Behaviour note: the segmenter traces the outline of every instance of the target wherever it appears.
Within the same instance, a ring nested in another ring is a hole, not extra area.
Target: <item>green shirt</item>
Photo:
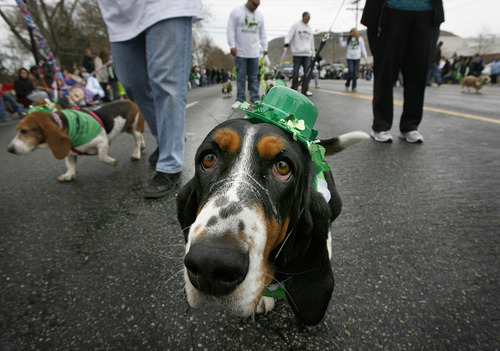
[[[67,117],[68,125],[68,136],[72,138],[72,147],[79,146],[89,142],[97,136],[101,132],[102,128],[101,124],[94,117],[87,113],[75,110],[63,110],[62,113]]]

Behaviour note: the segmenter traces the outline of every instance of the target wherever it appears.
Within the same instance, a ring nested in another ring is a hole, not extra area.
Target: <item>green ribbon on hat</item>
[[[252,108],[248,102],[238,103],[241,105],[227,118],[229,119],[236,113],[241,110],[246,114],[245,119],[255,119],[273,124],[292,134],[294,140],[298,141],[305,145],[309,151],[313,162],[314,162],[316,174],[330,170],[329,166],[324,160],[325,149],[320,145],[316,139],[318,132],[312,128],[316,120],[317,114],[317,110],[313,103],[305,96],[292,89],[282,86],[275,86],[264,95],[261,103],[254,103]]]

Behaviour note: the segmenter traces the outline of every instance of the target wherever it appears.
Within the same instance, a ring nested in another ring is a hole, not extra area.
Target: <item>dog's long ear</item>
[[[319,144],[325,148],[325,154],[326,156],[335,154],[344,150],[348,147],[357,143],[361,141],[369,138],[369,135],[364,132],[358,131],[342,134],[341,136],[329,139],[321,140]]]
[[[177,197],[177,215],[186,241],[187,241],[189,230],[191,225],[196,219],[198,208],[198,204],[195,186],[193,178],[181,189]]]
[[[303,212],[294,230],[294,251],[291,256],[292,258],[284,268],[289,275],[285,282],[285,286],[287,293],[287,299],[295,315],[306,325],[316,325],[321,321],[328,307],[334,285],[334,279],[329,258],[327,246],[330,212],[327,204],[322,195],[312,189],[310,193],[310,200]]]
[[[50,148],[53,154],[57,159],[61,159],[67,156],[71,148],[72,139],[67,135],[52,121],[50,113],[42,112],[36,114],[36,119],[43,133],[46,142]]]

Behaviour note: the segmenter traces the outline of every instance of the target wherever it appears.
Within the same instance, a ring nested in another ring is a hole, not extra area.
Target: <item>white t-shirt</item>
[[[245,6],[240,6],[232,10],[228,21],[227,30],[227,39],[230,48],[236,48],[237,52],[236,56],[246,58],[259,58],[261,50],[268,51],[268,46],[263,16],[259,10],[252,12]]]
[[[299,21],[292,26],[284,40],[284,44],[290,44],[293,56],[307,56],[312,57],[314,54],[314,37],[313,32],[310,26],[301,21]]]
[[[174,0],[98,0],[98,4],[104,21],[107,25],[110,42],[118,42],[132,39],[154,24],[165,19],[181,17],[192,17],[194,23],[202,19],[202,9],[201,0],[186,0],[182,1]]]

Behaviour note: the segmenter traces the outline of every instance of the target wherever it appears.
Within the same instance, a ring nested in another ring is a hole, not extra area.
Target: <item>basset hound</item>
[[[141,156],[141,150],[145,148],[145,144],[143,135],[144,129],[144,119],[136,105],[131,100],[120,100],[105,105],[93,111],[87,111],[71,109],[60,110],[53,112],[46,110],[35,110],[23,118],[16,127],[17,133],[8,146],[8,151],[18,155],[23,155],[38,148],[50,148],[54,156],[58,159],[65,158],[67,171],[58,177],[58,181],[71,181],[76,173],[76,158],[78,154],[97,155],[101,161],[113,165],[117,165],[117,160],[107,155],[110,143],[119,133],[126,132],[133,135],[135,143],[132,159],[139,160]]]
[[[306,325],[316,325],[321,321],[327,309],[334,286],[334,279],[330,261],[331,254],[329,245],[330,225],[340,213],[342,204],[330,171],[324,173],[330,196],[325,197],[314,188],[315,168],[308,149],[294,139],[293,135],[272,124],[244,119],[227,120],[212,130],[198,148],[195,158],[195,175],[180,191],[177,198],[177,212],[186,242],[184,261],[185,288],[189,305],[194,308],[216,305],[234,315],[247,316],[272,310],[275,300],[267,295],[270,286],[282,287],[291,308],[298,319]],[[365,132],[354,132],[320,142],[329,156],[355,143],[369,137]]]

